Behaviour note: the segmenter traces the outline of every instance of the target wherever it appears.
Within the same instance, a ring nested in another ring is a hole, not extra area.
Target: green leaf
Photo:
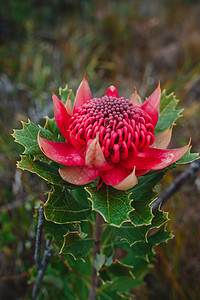
[[[149,229],[149,226],[137,226],[137,227],[131,224],[122,224],[121,227],[117,228],[116,227],[112,227],[113,231],[119,236],[120,236],[123,241],[123,239],[127,240],[130,245],[130,246],[137,242],[143,241],[147,241],[147,237],[146,236]]]
[[[148,253],[149,254],[153,253],[152,252],[152,248],[153,248],[151,244],[147,242],[142,241],[140,242],[135,243],[131,246],[126,242],[117,242],[115,243],[115,247],[124,249],[125,250],[129,252],[133,257],[137,257],[146,260],[148,263],[149,261]]]
[[[138,226],[136,227],[131,224],[124,224],[119,228],[113,228],[113,231],[123,239],[117,242],[115,237],[113,243],[114,249],[113,258],[118,252],[122,254],[122,248],[124,252],[123,256],[120,261],[121,264],[125,265],[131,269],[131,274],[128,274],[128,272],[124,273],[127,276],[120,276],[123,275],[122,271],[110,274],[108,267],[107,270],[104,266],[100,272],[100,277],[104,280],[104,284],[101,288],[100,295],[105,295],[106,300],[106,295],[110,295],[114,293],[114,292],[118,293],[123,292],[128,296],[127,292],[143,284],[144,283],[143,279],[144,277],[152,266],[151,262],[154,254],[155,254],[155,246],[162,242],[166,242],[173,237],[170,231],[166,231],[166,226],[165,224],[168,220],[168,214],[159,210],[155,212],[155,215],[152,220],[152,224],[148,225]],[[149,231],[155,227],[159,229],[152,231]],[[138,242],[132,243],[134,240],[138,239]],[[140,239],[141,236],[144,240]],[[134,232],[135,228],[137,231]],[[112,247],[112,245],[108,247]],[[130,243],[126,242],[129,241]]]
[[[158,183],[160,182],[166,172],[165,170],[150,175],[140,176],[138,180],[138,184],[133,187],[133,188],[129,190],[132,194],[131,196],[133,197],[134,195],[134,199],[139,199],[140,197],[140,195],[138,195],[144,191],[149,190],[150,190]]]
[[[136,226],[135,226],[130,223],[121,225],[121,227],[117,228],[112,228],[114,232],[123,240],[125,239],[130,245],[130,247],[139,242],[147,242],[147,234],[149,230],[154,228],[158,228],[168,221],[168,213],[158,210],[155,214],[150,225]]]
[[[40,161],[36,160],[33,160],[31,156],[27,155],[21,155],[21,161],[17,162],[17,166],[23,170],[27,170],[30,172],[35,173],[42,178],[52,184],[53,184],[66,187],[69,188],[75,188],[78,186],[68,183],[61,178],[58,171],[58,168],[55,167],[45,162]]]
[[[130,255],[127,257],[131,259],[126,261],[130,264],[134,266],[133,270],[132,272],[135,277],[136,280],[134,282],[134,287],[137,286],[139,280],[139,282],[140,286],[143,282],[143,278],[149,271],[151,267],[152,267],[151,262],[147,262],[147,261],[138,257],[134,257],[131,255]]]
[[[133,206],[135,210],[132,211],[129,215],[130,218],[132,223],[133,224],[137,226],[146,225],[150,224],[153,216],[151,208],[149,204],[151,203],[153,198],[155,197],[156,193],[152,191],[143,191],[139,196],[140,199],[134,199],[134,195],[131,195],[131,198],[133,198],[133,201],[132,206]]]
[[[111,290],[110,285],[103,286],[99,291],[99,293],[97,299],[98,300],[130,300],[134,298],[132,297],[126,297],[118,292]],[[126,277],[125,280],[126,282]],[[124,280],[123,281],[124,283]]]
[[[139,257],[146,260],[148,263],[149,259],[148,253],[149,254],[153,254],[153,244],[150,244],[147,235],[150,230],[154,228],[159,228],[168,221],[168,213],[164,212],[160,210],[157,210],[152,220],[152,223],[149,225],[138,226],[136,227],[131,224],[125,224],[123,225],[119,228],[113,228],[113,230],[117,235],[121,237],[122,241],[125,240],[129,243],[128,244],[121,242],[124,248],[122,248],[129,251],[129,247],[132,252],[132,256]],[[117,244],[120,248],[120,244],[118,241],[115,245],[116,246]],[[164,241],[161,238],[160,242]]]
[[[43,226],[45,231],[51,235],[53,236],[53,240],[56,245],[59,249],[59,251],[62,247],[64,242],[64,236],[69,232],[76,231],[76,229],[70,224],[57,224],[53,222],[49,221],[48,222],[45,218],[44,220],[44,224]]]
[[[106,271],[114,276],[116,276],[118,277],[120,273],[120,277],[127,277],[132,276],[134,279],[132,272],[133,266],[131,266],[124,264],[118,260],[114,260],[116,261],[110,265],[106,267],[105,265],[102,269],[102,270],[106,270]]]
[[[133,267],[125,264],[116,259],[113,263],[108,266],[107,266],[104,264],[101,268],[99,272],[100,277],[104,283],[108,281],[112,283],[114,277],[128,277],[130,276],[134,278],[132,271]]]
[[[41,130],[41,137],[51,141],[57,142],[58,140],[51,132],[41,127],[40,127],[28,120],[28,123],[22,122],[23,128],[20,130],[14,130],[13,137],[15,138],[15,142],[19,143],[25,147],[23,154],[26,154],[33,155],[35,160],[36,159],[45,161],[49,161],[49,160],[42,152],[39,147],[37,140],[37,138],[39,130]]]
[[[150,206],[150,204],[155,196],[156,194],[153,190],[156,184],[160,182],[160,181],[163,177],[165,173],[165,171],[161,171],[161,172],[150,175],[143,176],[139,177],[137,185],[133,187],[130,191],[131,193],[130,198],[133,199],[132,203],[131,203],[134,209],[129,215],[130,218],[132,223],[137,226],[151,224],[151,221],[153,217],[152,210]]]
[[[64,256],[67,261],[67,265],[68,264],[70,269],[75,270],[78,276],[83,278],[84,277],[86,282],[87,279],[88,285],[89,287],[91,278],[92,262],[93,264],[92,257],[92,251],[90,251],[89,255],[86,256],[84,260],[85,260],[85,262],[82,260],[74,260],[74,258],[70,255],[68,255],[68,254]]]
[[[132,300],[134,295],[131,293],[126,293],[128,292],[122,293],[117,292],[117,293],[119,296],[119,298],[120,296],[122,300]]]
[[[67,100],[69,95],[70,95],[70,98],[73,106],[75,98],[73,93],[72,89],[69,89],[67,84],[63,90],[60,86],[59,91],[59,95],[61,96],[61,100],[63,103],[64,104],[65,104]]]
[[[73,194],[76,200],[81,204],[87,206],[91,206],[91,202],[88,199],[88,194],[85,189],[86,188],[82,187],[78,186],[80,187],[73,190]],[[75,187],[77,187],[76,185]]]
[[[177,103],[178,105],[179,100],[177,100],[173,92],[169,95],[167,95],[165,90],[163,90],[161,95],[160,110],[159,118],[157,124],[156,123],[155,134],[156,134],[165,130],[171,126],[181,115],[182,109],[176,109]]]
[[[128,214],[133,209],[131,206],[131,201],[127,192],[123,191],[119,191],[111,187],[104,184],[98,191],[97,188],[88,187],[84,189],[90,194],[89,200],[92,202],[92,209],[99,212],[102,215],[106,222],[110,223],[111,225],[119,227],[121,224],[127,221],[130,221]]]
[[[59,137],[59,141],[62,142],[62,141],[65,142],[65,140],[63,136],[62,136],[58,127],[56,123],[55,118],[50,118],[47,116],[46,115],[45,120],[46,120],[44,128],[52,133],[53,133],[54,136]]]
[[[45,217],[47,220],[52,221],[56,223],[62,224],[74,222],[78,222],[87,219],[91,212],[91,208],[89,207],[83,206],[78,202],[75,199],[72,194],[66,189],[58,186],[54,186],[52,192],[49,192],[48,200],[47,201],[44,205],[44,209]]]
[[[82,259],[83,261],[85,257],[89,252],[93,245],[93,239],[89,238],[82,237],[78,232],[68,232],[64,237],[64,241],[63,246],[60,252],[62,254],[68,254],[72,255],[75,260],[78,259]]]
[[[154,212],[154,216],[152,220],[152,225],[151,223],[150,228],[158,228],[164,224],[169,221],[168,214],[168,212],[164,212],[164,211],[158,209],[158,210]]]
[[[93,263],[94,268],[98,271],[103,267],[101,266],[105,263],[105,259],[106,259],[105,255],[101,253],[97,253]]]
[[[112,283],[108,282],[100,288],[99,293],[99,295],[97,299],[106,300],[118,300],[123,299],[120,293],[121,292],[126,292],[126,293],[134,288],[134,282],[137,280],[130,276],[114,278],[113,282]],[[132,297],[127,299],[134,299],[132,293]]]
[[[166,228],[167,224],[166,224],[162,226],[154,233],[155,234],[149,235],[148,240],[149,243],[155,246],[156,245],[160,244],[162,242],[167,242],[168,240],[173,238],[174,236],[171,231],[167,231]]]
[[[57,277],[51,274],[46,274],[48,275],[45,275],[43,279],[43,283],[46,283],[51,286],[54,286],[56,290],[60,290],[60,292],[63,288],[63,283],[62,278]]]
[[[149,242],[149,237],[146,237],[146,241],[142,241],[142,240],[130,245],[130,248],[133,256],[142,258],[149,262],[149,255],[151,255],[155,252],[153,252],[153,248],[154,244]],[[168,218],[166,213],[159,211],[158,211],[156,216],[153,219],[152,225],[144,226],[139,227],[141,231],[142,235],[146,229],[146,233],[150,231],[149,230],[154,228],[158,228],[168,221]],[[126,235],[126,238],[129,242],[133,240],[131,238],[130,240],[130,235]],[[160,239],[160,241],[158,237],[156,245],[163,241],[163,239]]]
[[[93,240],[85,237],[87,236],[84,232],[77,231],[77,227],[75,223],[72,227],[72,224],[58,224],[45,220],[44,221],[44,230],[46,231],[53,236],[53,241],[56,246],[59,250],[59,253],[66,254],[71,254],[74,258],[75,259],[80,259],[84,260],[85,257],[88,253],[90,249],[93,245]],[[80,225],[79,228],[80,230]]]
[[[190,146],[187,152],[186,152],[184,156],[177,161],[176,160],[176,164],[184,164],[189,163],[198,159],[199,159],[199,153],[190,153],[191,149],[191,148]]]
[[[125,264],[130,267],[134,267],[131,270],[131,274],[129,274],[129,276],[124,277],[119,273],[117,274],[119,275],[114,278],[112,276],[112,282],[109,289],[117,291],[125,292],[129,291],[138,286],[144,283],[143,281],[143,277],[148,273],[151,266],[150,262],[146,260],[145,260],[148,255],[148,250],[152,250],[150,246],[144,254],[144,258],[139,258],[134,256],[134,252],[130,251],[127,256],[131,258],[129,263],[127,265],[126,260],[121,261],[121,263]],[[144,247],[138,248],[138,250],[142,249]],[[143,246],[145,244],[143,243],[142,247]],[[142,253],[138,254],[141,255],[141,254]]]

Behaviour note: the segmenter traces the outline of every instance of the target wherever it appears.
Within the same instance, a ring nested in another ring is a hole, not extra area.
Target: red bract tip
[[[89,101],[91,98],[91,93],[89,85],[86,79],[86,74],[85,74],[83,79],[77,90],[74,104],[73,113],[75,113],[78,109],[81,106],[85,103]]]
[[[106,92],[106,94],[105,95],[109,97],[111,97],[109,96],[113,97],[119,98],[118,92],[116,88],[112,85],[111,85]]]

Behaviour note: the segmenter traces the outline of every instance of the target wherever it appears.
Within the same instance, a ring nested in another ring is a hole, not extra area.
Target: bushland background
[[[179,106],[184,108],[184,115],[175,127],[171,147],[183,146],[192,136],[193,152],[198,152],[200,148],[199,130],[200,126],[200,1],[184,0],[127,1],[57,0],[1,0],[0,5],[0,263],[0,300],[30,299],[31,281],[35,271],[33,258],[34,250],[36,223],[34,216],[34,209],[40,201],[45,201],[44,192],[49,189],[44,182],[35,176],[16,169],[16,163],[23,148],[13,142],[12,128],[21,128],[20,119],[25,121],[29,118],[34,122],[43,124],[45,115],[53,116],[51,97],[51,88],[57,93],[59,86],[64,87],[66,83],[75,90],[86,72],[93,94],[101,97],[110,84],[114,84],[118,89],[120,94],[128,98],[135,86],[143,99],[156,88],[159,79],[161,83],[161,87],[169,92],[175,91],[176,96],[181,99]],[[157,248],[157,254],[151,272],[145,277],[146,285],[135,291],[137,300],[153,299],[173,300],[200,299],[200,287],[199,283],[200,271],[200,177],[195,182],[182,188],[181,192],[175,195],[165,208],[171,213],[169,227],[173,229],[176,238]],[[41,299],[61,299],[62,290],[65,286],[65,269],[60,258],[52,256],[40,290]],[[186,167],[180,165],[178,169],[168,172],[158,191],[160,194]]]

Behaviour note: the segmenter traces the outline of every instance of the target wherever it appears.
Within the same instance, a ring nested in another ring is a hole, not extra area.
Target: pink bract
[[[45,140],[38,133],[38,143],[42,151],[47,157],[56,162],[66,166],[59,170],[61,177],[67,182],[78,185],[84,185],[89,183],[99,176],[98,187],[103,183],[110,185],[119,190],[126,190],[132,188],[137,182],[137,177],[146,173],[150,170],[154,170],[163,169],[179,159],[187,152],[189,145],[176,149],[166,149],[170,141],[172,132],[172,126],[166,130],[158,134],[154,134],[155,129],[159,116],[159,107],[161,95],[160,84],[148,99],[142,104],[141,99],[135,90],[129,100],[119,96],[115,86],[110,86],[104,96],[100,98],[92,98],[90,88],[85,76],[76,93],[74,107],[72,108],[69,97],[65,106],[53,92],[53,99],[55,119],[59,129],[66,142],[58,143]]]

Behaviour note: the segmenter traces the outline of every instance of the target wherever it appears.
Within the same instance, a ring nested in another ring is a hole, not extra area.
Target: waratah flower
[[[120,190],[127,190],[137,184],[137,176],[145,174],[150,170],[156,170],[165,168],[179,159],[187,152],[189,145],[176,149],[166,150],[171,138],[172,127],[159,134],[154,135],[155,128],[159,115],[159,106],[161,94],[160,85],[157,88],[147,100],[142,104],[141,100],[136,91],[133,94],[129,100],[119,96],[115,86],[110,86],[104,96],[100,98],[92,98],[89,85],[85,77],[77,90],[73,109],[69,96],[65,106],[53,92],[53,99],[55,118],[58,127],[66,142],[53,142],[44,139],[38,135],[38,143],[40,148],[47,157],[56,162],[66,166],[59,170],[60,176],[67,182],[77,185],[84,185],[89,183],[99,177],[98,186],[99,188],[103,182]]]

